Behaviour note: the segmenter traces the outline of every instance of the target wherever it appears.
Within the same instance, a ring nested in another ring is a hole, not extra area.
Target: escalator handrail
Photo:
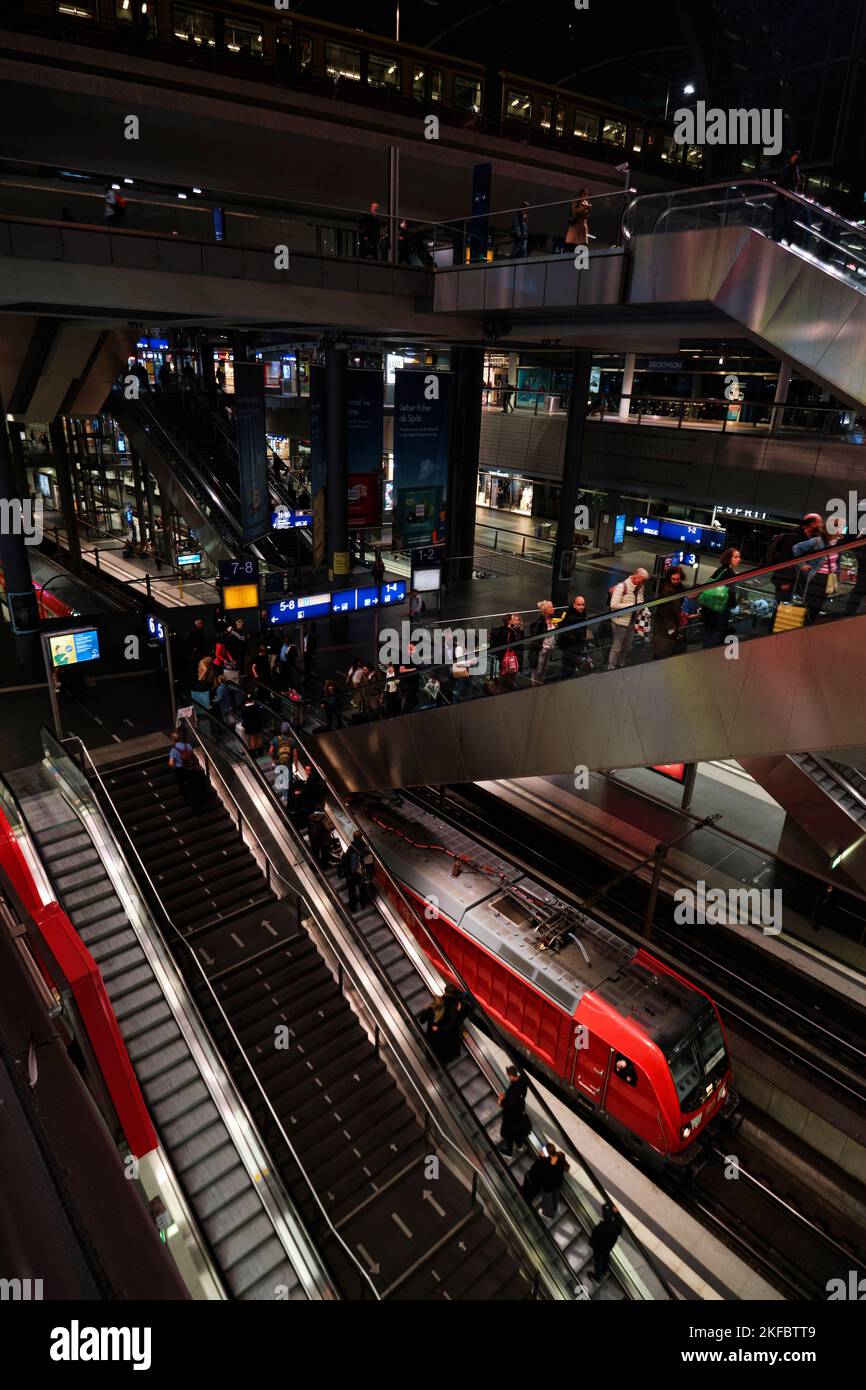
[[[384,971],[381,963],[362,934],[358,932],[351,915],[328,880],[322,876],[322,887],[328,898],[331,906],[337,913],[377,977],[392,1004],[399,1012],[404,1022],[417,1038],[419,1034],[417,1021]],[[462,1151],[442,1128],[436,1116],[432,1113],[423,1092],[406,1066],[398,1049],[391,1047],[395,1059],[411,1088],[438,1131],[442,1142],[456,1152],[460,1160],[468,1166],[486,1188],[491,1187],[484,1169]],[[282,806],[258,764],[241,740],[236,740],[243,757],[244,765],[252,770],[257,784],[275,808],[282,811]],[[319,870],[311,851],[293,825],[283,816],[283,823],[288,825],[294,842],[299,848],[306,864],[318,876]],[[489,1148],[491,1157],[500,1169],[506,1168],[500,1159],[493,1142],[479,1124],[477,1128]],[[330,933],[326,933],[329,944],[338,956],[356,987],[360,989],[340,948],[332,939]],[[444,1067],[441,1073],[444,1078],[446,1093],[452,1089],[462,1106],[466,1106],[465,1100]],[[541,1218],[537,1217],[540,1228],[558,1261],[563,1258],[547,1230],[541,1223]],[[436,1061],[427,1039],[421,1033],[420,1040],[428,1059]],[[573,1284],[573,1273],[567,1263],[564,1272],[566,1286]],[[319,916],[300,894],[311,915],[323,926]],[[197,741],[202,742],[197,729],[192,729],[186,721],[191,734],[198,736]],[[546,1258],[550,1261],[550,1250],[546,1250]],[[375,1011],[368,1002],[368,1006],[375,1017]],[[509,1212],[505,1211],[506,1220],[510,1220]],[[392,879],[398,891],[400,886]],[[373,849],[377,862],[381,862]],[[389,872],[382,866],[384,873]]]
[[[414,907],[401,885],[366,835],[365,843],[372,854],[380,871],[396,891],[400,899],[428,940],[433,951],[446,959],[461,988],[484,1020],[486,1026],[502,1050],[514,1060],[513,1049],[506,1036],[475,997],[462,975],[439,944],[418,917]],[[580,1165],[601,1198],[602,1202],[612,1201],[600,1179],[562,1128],[551,1109],[531,1078],[527,1076],[530,1089],[551,1131],[557,1134],[566,1152],[575,1154]],[[294,730],[293,734],[305,756],[321,777],[334,801],[348,821],[363,832],[345,801],[334,788],[300,731]],[[624,1229],[629,1229],[630,1237],[672,1299],[674,1294],[650,1253],[624,1223]]]
[[[90,775],[96,779],[107,803],[111,808],[168,927],[185,949],[189,960],[193,962],[210,997],[213,1007],[218,1011],[223,1023],[233,1040],[253,1082],[306,1183],[311,1195],[332,1235],[338,1242],[377,1300],[381,1297],[367,1271],[332,1223],[305,1168],[257,1075],[196,954],[191,945],[178,930],[122,819],[100,773],[83,741],[76,735],[72,735],[70,740],[76,743],[90,770]],[[41,731],[44,745],[49,748],[53,743],[68,757],[68,753],[45,727]],[[298,899],[303,898],[291,885],[287,885]]]
[[[731,199],[728,205],[747,199],[749,190],[763,194],[771,193],[785,198],[809,210],[812,215],[826,219],[835,225],[863,238],[866,254],[866,233],[843,217],[806,196],[781,187],[770,179],[745,179],[734,182],[728,181],[702,185],[692,188],[642,194],[633,198],[625,207],[622,220],[623,232],[627,241],[634,234],[628,226],[633,210],[638,204],[665,199],[670,203],[687,206],[690,198],[701,197],[715,191],[742,192],[742,199]],[[711,200],[694,206],[700,207],[725,206],[724,200]],[[839,248],[853,255],[847,248]]]

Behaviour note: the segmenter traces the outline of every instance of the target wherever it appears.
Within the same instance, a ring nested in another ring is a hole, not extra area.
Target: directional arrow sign
[[[367,1265],[370,1274],[379,1274],[380,1270],[380,1266],[378,1262],[374,1260],[370,1254],[362,1244],[357,1244],[357,1248]]]
[[[200,949],[199,953],[207,966],[214,966],[214,959],[204,949]]]

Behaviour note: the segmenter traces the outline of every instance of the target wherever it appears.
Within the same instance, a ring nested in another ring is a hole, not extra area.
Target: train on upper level
[[[629,162],[630,168],[677,182],[698,183],[702,178],[703,149],[674,143],[674,122],[472,61],[250,0],[17,0],[16,27],[74,43],[144,51],[149,59],[184,64],[401,114],[436,113],[444,126],[465,127],[613,165]]]
[[[735,1111],[737,1100],[723,1025],[715,1004],[703,991],[587,914],[577,910],[511,864],[490,853],[435,816],[402,797],[368,798],[355,812],[366,835],[405,895],[382,873],[379,885],[444,979],[469,990],[521,1054],[561,1090],[613,1131],[628,1150],[655,1171],[688,1168],[699,1154],[706,1136]]]

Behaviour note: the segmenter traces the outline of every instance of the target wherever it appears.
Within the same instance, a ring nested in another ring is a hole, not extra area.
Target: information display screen
[[[615,520],[614,534],[613,541],[614,544],[620,544],[624,541],[626,525],[626,514],[617,514]]]
[[[298,597],[289,597],[267,605],[267,623],[274,626],[291,622],[328,616],[331,611],[331,593],[314,595],[306,595]]]
[[[415,570],[412,577],[414,589],[419,592],[435,592],[441,587],[441,568],[436,568]]]
[[[73,632],[51,635],[48,639],[51,662],[54,667],[61,667],[100,659],[98,631],[94,628]]]
[[[312,513],[306,513],[294,512],[287,508],[279,508],[271,514],[271,525],[273,530],[285,530],[306,527],[311,529],[313,522]]]
[[[397,580],[380,586],[380,601],[383,606],[401,603],[405,601],[407,592],[407,585],[405,580]]]
[[[187,552],[185,553],[179,553],[176,558],[177,567],[186,567],[197,566],[202,563],[202,552]]]
[[[710,551],[721,552],[725,549],[726,535],[725,530],[662,518],[635,517],[632,526],[634,533],[676,542],[682,545],[693,546]]]

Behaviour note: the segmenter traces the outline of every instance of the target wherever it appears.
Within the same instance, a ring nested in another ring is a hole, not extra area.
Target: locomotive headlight
[[[692,1130],[692,1125],[687,1123],[682,1127],[681,1132],[681,1137],[684,1139],[688,1139],[691,1134]]]

